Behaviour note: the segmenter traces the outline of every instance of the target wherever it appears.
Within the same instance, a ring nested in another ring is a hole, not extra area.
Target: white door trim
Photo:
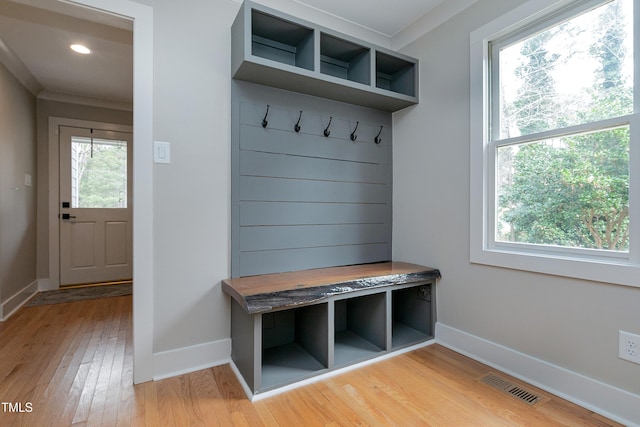
[[[153,53],[153,8],[130,0],[58,0],[67,3],[72,3],[133,19],[134,32],[133,37],[134,136],[133,173],[134,186],[133,191],[134,206],[133,221],[133,278],[135,284],[133,288],[133,306],[134,384],[153,380],[153,332],[154,308],[153,281],[154,253],[153,224]]]

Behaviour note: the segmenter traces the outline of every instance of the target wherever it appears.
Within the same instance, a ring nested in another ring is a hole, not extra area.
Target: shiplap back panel
[[[392,198],[391,117],[390,113],[244,82],[232,81],[232,276],[236,277],[335,266],[387,261],[391,259],[391,204]],[[326,138],[323,133],[331,117],[330,136]],[[351,141],[350,135],[357,126],[357,141]],[[261,127],[268,105],[267,128]],[[300,117],[301,131],[295,132],[294,127]],[[373,142],[382,128],[380,145]]]

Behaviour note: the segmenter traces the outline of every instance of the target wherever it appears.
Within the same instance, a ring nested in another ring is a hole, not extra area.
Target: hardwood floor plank
[[[28,345],[28,339],[45,319],[48,308],[45,306],[26,315],[24,310],[20,310],[6,321],[0,323],[0,334],[3,339],[2,345],[0,348],[0,380],[3,380],[5,376],[15,365],[21,361],[25,350],[25,345]]]
[[[116,422],[116,426],[120,427],[132,425],[132,417],[135,416],[137,404],[140,398],[135,391],[134,387],[130,387],[133,382],[133,351],[131,334],[127,328],[121,328],[119,332],[119,343],[123,348],[120,370],[120,376],[118,384],[118,389],[113,392],[117,397],[116,408],[117,413]]]
[[[87,426],[107,426],[111,425],[104,418],[108,395],[107,391],[109,387],[112,369],[113,369],[117,339],[115,338],[108,338],[104,356],[100,367],[96,385],[93,391],[93,395],[87,416],[86,423]]]
[[[94,421],[97,416],[95,414],[104,403],[98,400],[94,405],[93,401],[96,394],[101,398],[104,385],[103,382],[107,371],[103,369],[103,363],[109,363],[108,354],[109,347],[108,330],[109,320],[107,316],[109,307],[97,306],[92,317],[95,326],[101,325],[101,327],[94,327],[91,340],[84,357],[83,362],[89,364],[89,370],[73,421],[74,424],[82,422],[87,422],[92,409],[94,410]],[[96,302],[100,300],[91,300],[91,305]],[[81,302],[71,304],[81,304]]]
[[[120,323],[120,327],[118,331],[118,348],[122,348],[121,353],[121,358],[118,359],[120,375],[117,382],[118,386],[113,392],[116,397],[117,395],[115,407],[117,414],[116,421],[116,425],[123,425],[124,420],[130,426],[135,403],[136,402],[134,388],[130,386],[133,382],[133,347],[132,332],[130,326],[132,324],[131,311],[131,307],[126,299],[122,299],[122,303],[120,309],[124,320]]]
[[[160,426],[160,415],[158,403],[157,390],[156,384],[152,382],[148,382],[135,387],[139,390],[144,390],[144,398],[141,402],[141,407],[137,412],[136,422],[132,425],[149,426]]]
[[[196,425],[202,425],[202,418],[199,409],[194,410],[193,401],[187,397],[190,395],[188,381],[184,375],[163,380],[157,382],[158,396],[158,404],[160,408],[160,425],[167,426],[175,425],[178,426],[195,424]]]
[[[440,346],[433,345],[366,366],[252,403],[245,396],[239,382],[228,364],[160,381],[133,386],[133,362],[131,296],[108,299],[22,308],[11,319],[0,325],[0,393],[3,401],[34,405],[31,413],[0,412],[0,427],[25,426],[119,426],[151,427],[166,426],[265,426],[269,427],[312,426],[582,426],[609,427],[619,425],[592,412],[501,373],[499,375],[538,393],[544,401],[532,407],[479,381],[480,377],[493,369]]]
[[[253,405],[246,397],[235,375],[229,365],[225,365],[212,368],[212,372],[216,383],[221,394],[222,398],[221,402],[225,404],[233,417],[234,412],[239,412],[244,413],[253,426],[261,426],[264,424],[253,407]]]
[[[63,422],[70,424],[72,424],[73,420],[78,408],[82,394],[84,390],[86,381],[89,375],[90,368],[90,364],[81,364],[78,368],[76,375],[70,389],[67,394],[62,392],[64,389],[61,390],[61,395],[67,399],[59,419]]]
[[[100,394],[95,394],[92,404],[92,412],[96,411],[88,420],[87,425],[104,426],[115,426],[119,403],[118,399],[120,388],[120,382],[122,375],[126,340],[126,336],[120,335],[120,321],[115,321],[110,324],[108,338],[110,343],[108,352],[109,358],[105,357],[101,369]],[[119,319],[121,316],[119,304],[114,304],[113,308]],[[100,405],[94,405],[98,402],[104,402]]]
[[[35,403],[47,398],[47,411],[38,411],[36,425],[40,425],[50,419],[59,419],[64,416],[63,412],[69,402],[77,402],[79,396],[76,379],[80,372],[80,379],[87,371],[81,369],[80,365],[84,352],[89,343],[89,338],[84,334],[78,333],[79,329],[88,327],[85,319],[79,319],[78,328],[69,331],[72,338],[53,376],[47,385],[44,395],[34,399]],[[56,360],[55,356],[52,361]]]
[[[502,402],[498,407],[492,406],[497,393],[492,389],[486,389],[474,380],[483,372],[476,371],[469,375],[468,371],[464,374],[460,371],[454,370],[450,372],[452,366],[441,365],[437,367],[430,365],[427,358],[414,366],[429,366],[428,370],[415,376],[417,381],[428,382],[430,388],[440,390],[444,398],[452,401],[446,403],[456,406],[455,411],[464,408],[473,408],[473,420],[486,422],[494,418],[497,410],[502,413],[501,419],[492,421],[497,425],[513,425],[517,420],[512,419],[515,415],[511,413],[513,404],[521,404],[521,402]],[[434,375],[439,369],[443,375]],[[429,355],[425,351],[423,355]],[[466,422],[472,422],[469,418]],[[501,420],[506,418],[506,421]]]
[[[373,405],[383,407],[385,401],[392,400],[401,404],[404,410],[393,415],[389,421],[390,425],[406,425],[413,422],[426,423],[431,423],[448,416],[451,413],[457,413],[458,422],[482,422],[484,413],[475,410],[473,416],[465,418],[467,413],[464,409],[469,403],[465,395],[460,396],[464,400],[450,399],[450,391],[439,384],[435,385],[420,381],[420,377],[415,378],[414,369],[407,369],[406,365],[399,366],[395,363],[388,363],[383,366],[357,374],[352,383],[354,387],[368,391]],[[360,381],[366,381],[369,385],[364,388],[358,385]]]
[[[76,409],[73,419],[73,425],[82,422],[86,422],[88,418],[95,391],[98,384],[100,368],[99,363],[102,363],[102,357],[95,360],[95,363],[88,363],[88,370],[86,378],[84,382],[83,387]],[[102,352],[98,353],[103,356]]]
[[[79,336],[78,331],[82,324],[81,320],[76,317],[81,311],[79,306],[75,305],[70,311],[56,310],[52,311],[51,322],[56,327],[52,327],[49,334],[46,339],[47,347],[51,352],[46,355],[48,362],[46,368],[40,372],[38,383],[43,384],[49,384],[53,381],[53,377],[60,369],[65,360],[65,356],[72,356],[75,345],[79,344],[78,339]]]
[[[264,404],[264,402],[259,401],[253,404],[253,406],[257,415],[262,421],[264,426],[277,427],[285,427],[278,423],[277,421],[270,412],[269,407]]]
[[[351,419],[349,421],[357,421],[358,417],[347,405],[337,405],[327,398],[325,394],[321,393],[317,387],[308,387],[300,390],[300,399],[290,399],[291,404],[295,405],[300,413],[304,414],[304,417],[313,419],[313,423],[319,425],[330,425],[337,420]]]
[[[352,425],[369,425],[374,419],[365,411],[360,411],[359,408],[349,405],[337,389],[336,382],[331,380],[316,383],[314,387],[326,400],[329,408],[334,416],[334,420],[345,420]]]
[[[297,408],[291,406],[289,393],[268,398],[268,409],[272,416],[280,426],[290,426],[299,425],[300,421],[301,420],[306,418],[298,412]],[[315,420],[311,417],[307,417],[306,424],[312,426]]]
[[[222,427],[230,425],[233,425],[232,415],[224,401],[222,393],[219,389],[212,370],[205,370],[189,375],[192,377],[192,381],[202,416],[204,425],[209,426],[218,426]]]

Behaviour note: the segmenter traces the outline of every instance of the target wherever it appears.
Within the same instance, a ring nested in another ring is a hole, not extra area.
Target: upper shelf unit
[[[341,34],[250,1],[245,0],[232,26],[232,74],[233,78],[364,106],[392,112],[418,103],[418,60],[396,52]]]

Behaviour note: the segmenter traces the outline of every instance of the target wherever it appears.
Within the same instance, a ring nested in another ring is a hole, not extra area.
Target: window
[[[71,208],[127,208],[127,141],[122,141],[74,136],[72,140],[71,153],[71,165],[72,169],[71,178]]]
[[[635,286],[639,286],[640,218],[640,186],[636,175],[640,174],[637,70],[634,39],[639,0],[587,1],[531,1],[473,33],[471,41],[471,261],[481,263]]]

